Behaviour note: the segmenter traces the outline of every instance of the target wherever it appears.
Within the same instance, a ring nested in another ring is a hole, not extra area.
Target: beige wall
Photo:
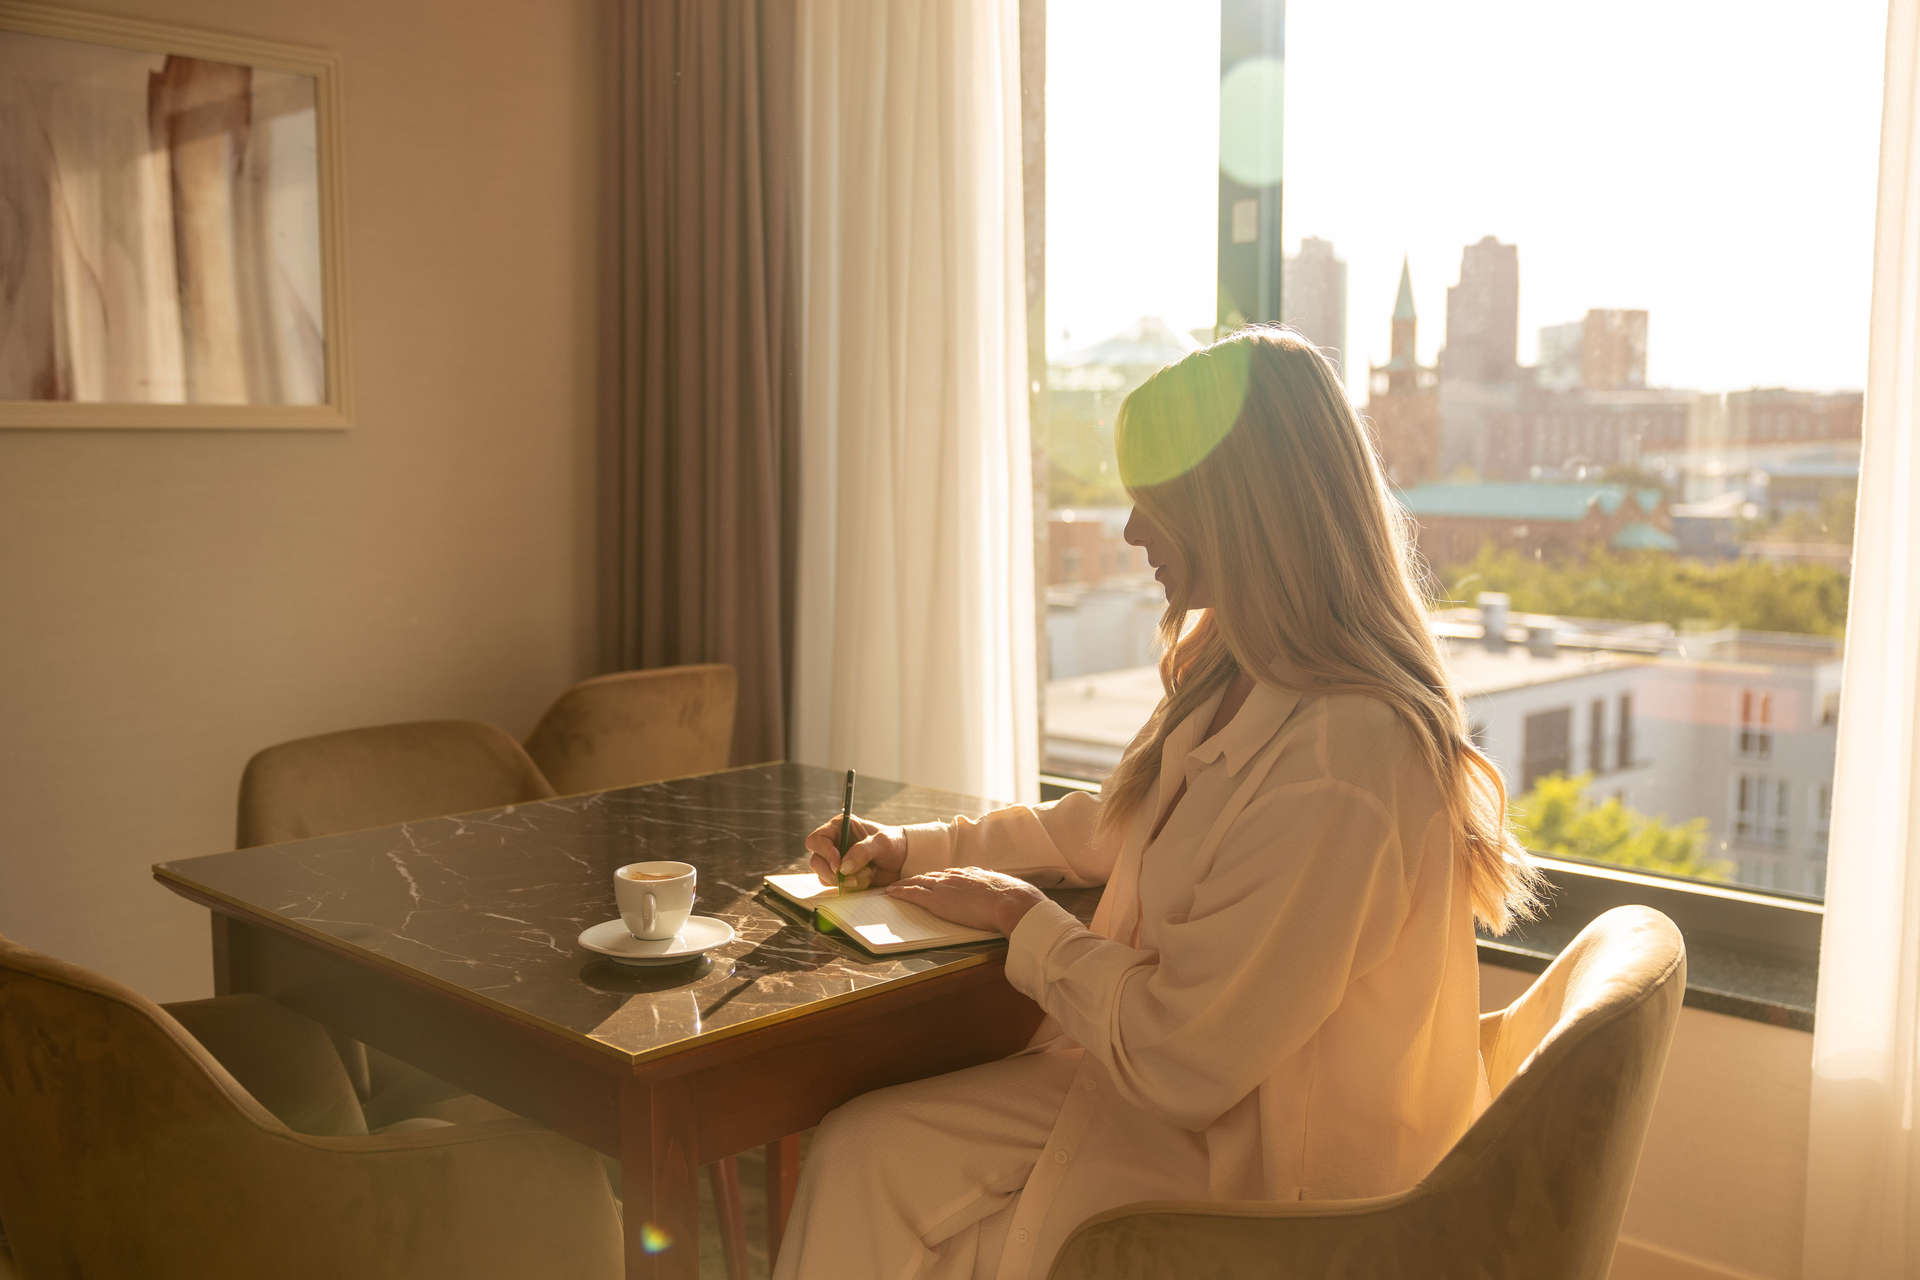
[[[132,16],[334,49],[342,62],[348,289],[359,423],[348,432],[0,432],[0,933],[113,975],[162,1000],[204,994],[210,985],[206,915],[152,883],[151,863],[231,847],[235,782],[250,752],[277,740],[364,723],[441,716],[489,719],[518,734],[590,660],[598,60],[594,0],[123,0],[98,7]]]
[[[1800,1273],[1812,1039],[1809,1034],[1686,1007],[1678,1025],[1623,1227],[1611,1280],[1721,1280],[1722,1276],[1785,1280]],[[1483,1008],[1503,1007],[1524,990],[1532,975],[1485,964],[1481,968]]]

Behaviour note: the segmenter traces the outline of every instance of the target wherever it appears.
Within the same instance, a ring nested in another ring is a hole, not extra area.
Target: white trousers
[[[773,1276],[778,1280],[987,1280],[996,1275],[1014,1209],[1073,1084],[1081,1055],[1076,1051],[1031,1053],[862,1095],[827,1115],[813,1138]]]

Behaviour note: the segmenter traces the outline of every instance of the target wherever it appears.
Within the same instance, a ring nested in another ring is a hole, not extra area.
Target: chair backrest
[[[120,984],[0,939],[0,1198],[0,1209],[19,1268],[27,1275],[134,1275],[144,1271],[143,1249],[185,1222],[206,1219],[204,1181],[179,1176],[184,1168],[246,1170],[259,1145],[290,1133],[164,1011]]]
[[[1348,1280],[1380,1280],[1415,1275],[1435,1280],[1605,1280],[1685,989],[1685,945],[1671,921],[1650,908],[1628,905],[1593,920],[1516,1002],[1481,1019],[1481,1043],[1495,1095],[1490,1105],[1425,1180],[1406,1192],[1365,1200],[1312,1204],[1143,1202],[1099,1214],[1077,1229],[1054,1259],[1051,1280],[1121,1280],[1175,1273],[1224,1277],[1339,1275]]]
[[[277,843],[543,799],[557,793],[513,737],[491,725],[473,721],[443,720],[379,725],[301,738],[261,750],[248,762],[240,783],[236,840],[240,848]]]
[[[635,785],[724,768],[729,764],[736,700],[735,669],[725,664],[702,664],[612,673],[582,681],[559,695],[526,740],[526,749],[561,795]]]
[[[1434,1193],[1458,1197],[1501,1241],[1511,1263],[1499,1275],[1550,1275],[1605,1280],[1686,989],[1685,947],[1679,931],[1665,915],[1645,906],[1622,906],[1593,919],[1514,1004],[1481,1020],[1481,1044],[1494,1097],[1489,1107],[1421,1186]]]

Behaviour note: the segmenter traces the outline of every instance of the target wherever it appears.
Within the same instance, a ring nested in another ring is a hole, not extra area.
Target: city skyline
[[[1285,251],[1309,236],[1329,240],[1348,267],[1346,369],[1387,362],[1390,316],[1402,260],[1408,261],[1422,326],[1419,360],[1436,361],[1448,288],[1458,283],[1461,250],[1489,235],[1519,247],[1518,361],[1535,364],[1538,329],[1574,322],[1596,308],[1650,313],[1648,384],[1726,391],[1754,386],[1855,389],[1863,384],[1885,5],[1853,0],[1812,28],[1784,4],[1664,6],[1629,0],[1599,24],[1546,7],[1480,0],[1437,13],[1406,4],[1295,2],[1288,6]],[[1048,353],[1093,343],[1149,314],[1185,330],[1212,322],[1217,144],[1217,6],[1056,0],[1048,7]],[[1579,61],[1540,55],[1577,40],[1585,52]],[[1606,117],[1578,114],[1582,103],[1606,103]],[[1154,93],[1117,92],[1131,83],[1153,83]]]

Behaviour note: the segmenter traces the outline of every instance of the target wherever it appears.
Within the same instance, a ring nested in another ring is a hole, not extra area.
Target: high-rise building
[[[1366,416],[1372,423],[1383,466],[1391,483],[1404,487],[1418,484],[1434,477],[1439,448],[1438,371],[1417,363],[1417,322],[1408,263],[1404,260],[1391,326],[1390,360],[1385,366],[1371,366]]]
[[[1578,389],[1582,384],[1582,352],[1586,331],[1586,323],[1583,319],[1560,324],[1541,327],[1538,331],[1538,350],[1535,377],[1536,386],[1546,390],[1560,391]]]
[[[1322,350],[1345,380],[1344,354],[1347,341],[1347,264],[1335,255],[1332,242],[1308,236],[1302,240],[1299,252],[1283,260],[1282,314],[1284,322]]]
[[[1493,383],[1512,381],[1517,370],[1518,286],[1517,247],[1489,236],[1463,250],[1459,283],[1448,288],[1445,342],[1440,363],[1442,373],[1450,382]]]
[[[1648,313],[1644,310],[1592,309],[1581,320],[1540,328],[1536,385],[1549,390],[1633,391],[1646,388]]]
[[[1583,323],[1581,350],[1581,382],[1584,389],[1600,391],[1636,390],[1645,388],[1648,328],[1648,312],[1642,310],[1595,309],[1588,312]]]

